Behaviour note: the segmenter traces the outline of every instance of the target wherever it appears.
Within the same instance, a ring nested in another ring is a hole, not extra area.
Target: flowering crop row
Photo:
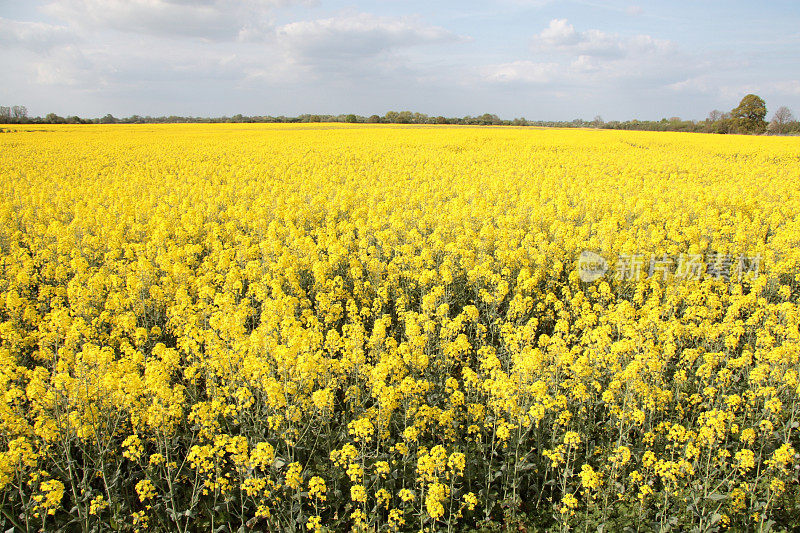
[[[461,530],[483,525],[541,529],[672,530],[768,529],[800,522],[798,466],[800,407],[800,144],[797,139],[569,130],[238,125],[25,127],[0,138],[0,395],[0,527],[23,530],[214,531],[259,530],[334,531]],[[759,275],[603,277],[582,281],[577,261],[585,249],[613,257],[741,256],[759,257]]]

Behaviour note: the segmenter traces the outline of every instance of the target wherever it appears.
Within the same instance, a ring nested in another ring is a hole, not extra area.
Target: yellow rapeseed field
[[[228,124],[204,125],[20,126],[0,135],[0,395],[0,526],[20,530],[113,531],[430,531],[486,529],[689,531],[789,529],[800,520],[800,398],[800,139],[613,131],[505,128]]]

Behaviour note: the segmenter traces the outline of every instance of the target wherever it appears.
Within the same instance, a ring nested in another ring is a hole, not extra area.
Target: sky
[[[524,117],[533,120],[590,120],[599,115],[606,120],[679,118],[704,119],[712,109],[731,110],[746,93],[756,93],[767,101],[768,119],[781,104],[800,114],[800,4],[797,0],[745,1],[734,0],[614,1],[576,0],[425,0],[342,1],[323,0],[0,0],[0,105],[26,105],[30,115],[58,114],[83,116],[178,115],[184,116],[338,114],[382,115],[391,110],[409,110],[433,115],[460,116],[493,113],[505,119]]]

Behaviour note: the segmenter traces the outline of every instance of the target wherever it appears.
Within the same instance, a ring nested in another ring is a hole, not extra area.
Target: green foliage
[[[766,130],[767,124],[765,118],[767,113],[765,101],[755,94],[747,94],[741,101],[738,107],[734,108],[731,112],[732,118],[736,120],[736,125],[741,132],[746,133],[762,133]]]
[[[598,115],[591,121],[578,118],[570,121],[556,121],[530,120],[520,117],[509,120],[490,113],[474,116],[455,117],[435,116],[409,111],[389,111],[383,116],[378,115],[362,116],[353,113],[336,115],[320,114],[304,114],[294,117],[262,115],[245,116],[241,114],[217,117],[149,116],[133,115],[118,119],[109,113],[101,118],[82,118],[74,115],[64,118],[52,112],[43,117],[28,117],[25,106],[0,106],[0,123],[66,124],[110,124],[114,123],[133,124],[162,123],[315,123],[323,122],[411,124],[426,125],[440,124],[480,126],[490,125],[574,128],[596,128],[643,131],[670,131],[679,132],[757,134],[763,133],[789,135],[800,133],[800,124],[786,107],[779,107],[770,123],[766,123],[766,107],[763,99],[753,94],[747,94],[735,109],[728,113],[715,110],[711,112],[706,120],[682,120],[678,117],[649,120],[605,121]]]

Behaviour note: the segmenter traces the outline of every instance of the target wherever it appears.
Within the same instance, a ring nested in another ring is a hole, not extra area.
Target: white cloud
[[[533,38],[532,48],[534,52],[551,54],[558,53],[576,56],[593,56],[614,59],[632,55],[666,51],[673,47],[669,41],[659,40],[647,35],[639,35],[631,37],[623,37],[617,34],[604,32],[596,29],[591,29],[584,31],[578,31],[565,19],[553,19],[546,28]]]
[[[556,0],[495,0],[502,4],[511,4],[517,6],[528,8],[540,8],[545,6],[554,2]]]
[[[572,25],[568,23],[567,19],[554,19],[550,21],[549,26],[540,33],[538,38],[542,44],[552,46],[568,46],[576,44],[580,42],[581,38]]]
[[[0,45],[11,47],[21,47],[37,52],[42,52],[63,44],[72,42],[76,40],[75,34],[66,27],[37,22],[21,22],[0,17]]]
[[[674,82],[668,85],[669,89],[676,92],[712,93],[713,85],[704,77],[693,77]]]
[[[788,81],[783,81],[773,82],[769,84],[774,91],[779,93],[789,95],[800,96],[800,80],[790,80]]]
[[[289,23],[278,28],[276,32],[278,43],[288,51],[297,61],[323,61],[333,59],[358,59],[373,56],[396,49],[422,45],[452,42],[463,39],[441,27],[427,25],[417,18],[413,17],[394,18],[377,16],[365,13],[355,13],[337,17]]]
[[[527,60],[521,60],[508,63],[487,66],[480,69],[481,78],[485,81],[499,83],[519,82],[535,84],[545,84],[554,80],[559,74],[560,64],[551,62],[538,63]]]
[[[0,18],[0,68],[7,75],[0,87],[0,101],[26,103],[33,113],[86,114],[203,114],[226,113],[381,112],[395,107],[440,114],[470,114],[487,111],[540,117],[603,116],[702,115],[709,109],[733,107],[745,92],[756,92],[775,105],[785,103],[799,110],[800,82],[789,67],[787,40],[766,39],[749,45],[738,39],[723,50],[720,36],[698,41],[683,31],[671,34],[686,40],[683,46],[658,38],[674,31],[655,19],[659,12],[651,10],[635,21],[643,35],[625,33],[625,22],[641,12],[638,0],[619,0],[613,8],[590,0],[580,0],[580,6],[614,11],[609,25],[584,25],[568,17],[570,6],[531,31],[519,14],[548,3],[547,12],[563,9],[550,0],[495,0],[501,13],[464,13],[462,7],[420,6],[422,12],[439,20],[452,19],[461,32],[472,28],[480,38],[474,42],[421,16],[388,15],[415,8],[395,3],[389,8],[375,4],[373,12],[333,11],[328,7],[305,8],[312,0],[40,0],[44,4],[39,22],[22,22]],[[778,70],[765,64],[770,59],[785,66]],[[509,52],[528,42],[525,52]],[[527,93],[537,98],[518,98]]]
[[[534,37],[531,49],[534,57],[504,63],[487,65],[479,69],[481,79],[486,82],[497,83],[510,83],[545,84],[551,89],[606,89],[625,83],[632,87],[636,85],[648,85],[654,88],[663,87],[686,77],[687,73],[696,74],[702,63],[678,50],[673,43],[645,35],[638,35],[627,37],[594,29],[579,31],[565,19],[553,19],[541,32]]]
[[[580,55],[570,62],[571,69],[576,72],[594,72],[600,69],[600,67],[597,62],[596,58],[588,55]]]
[[[35,74],[35,79],[38,84],[49,86],[74,86],[78,85],[80,79],[78,70],[74,64],[61,61],[44,60],[35,62],[31,65]]]
[[[776,97],[793,97],[800,96],[800,80],[761,81],[748,83],[737,83],[717,73],[692,77],[670,84],[668,88],[677,93],[718,96],[729,101],[736,101],[746,94],[751,93]]]
[[[154,0],[148,4],[157,12],[169,3],[168,12],[173,16],[186,10],[194,15],[191,36],[160,35],[160,29],[166,30],[166,21],[154,25],[133,15],[123,17],[121,2],[110,2],[112,14],[105,14],[108,21],[130,21],[125,31],[109,28],[102,29],[89,21],[79,46],[57,45],[47,54],[27,52],[27,61],[13,61],[21,79],[27,79],[44,86],[63,86],[90,93],[101,91],[153,91],[156,86],[167,87],[171,84],[194,83],[198,86],[226,83],[233,89],[256,90],[267,87],[282,87],[288,84],[328,82],[346,86],[417,80],[429,76],[432,70],[423,52],[415,53],[413,49],[429,45],[464,42],[465,38],[440,27],[427,24],[418,17],[384,17],[363,13],[345,13],[335,17],[306,20],[248,34],[247,28],[237,30],[238,19],[228,18],[227,30],[214,39],[200,31],[200,22],[223,3],[217,0],[194,4]],[[8,22],[4,27],[12,28],[1,36],[7,40],[32,28],[42,30],[59,28],[71,35],[81,28]],[[66,0],[59,5],[82,6],[99,5],[100,0]],[[124,8],[144,13],[144,0],[138,0]],[[89,10],[97,16],[101,16],[98,10]]]
[[[84,30],[109,30],[172,37],[193,37],[211,40],[232,40],[242,36],[249,38],[271,24],[270,13],[276,7],[288,4],[291,0],[201,0],[197,1],[179,0],[54,0],[42,7],[43,12]]]

